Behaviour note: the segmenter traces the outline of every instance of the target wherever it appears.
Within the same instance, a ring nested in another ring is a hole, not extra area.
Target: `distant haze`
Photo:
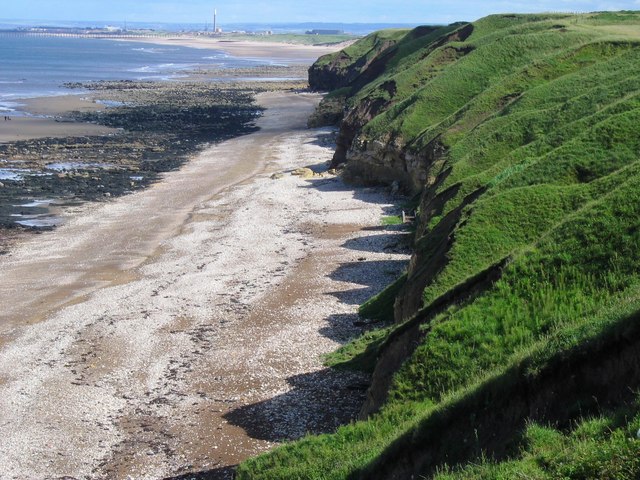
[[[302,2],[298,0],[236,0],[232,1],[212,0],[111,0],[106,2],[102,0],[21,0],[3,3],[0,23],[9,23],[11,19],[31,20],[37,23],[58,21],[145,22],[200,24],[212,21],[213,9],[217,7],[220,25],[255,22],[263,24],[314,22],[367,23],[404,23],[408,24],[447,23],[459,20],[473,20],[492,13],[513,12],[579,12],[609,10],[640,10],[640,0],[586,1],[582,0],[500,1],[455,0],[446,2],[426,0],[379,0],[361,1],[327,0],[315,2]]]
[[[224,23],[219,20],[217,25],[223,27],[225,32],[241,31],[252,32],[262,32],[268,30],[276,34],[283,33],[304,33],[310,30],[319,29],[340,30],[347,34],[360,35],[365,35],[374,31],[391,28],[411,28],[417,26],[421,22],[407,23],[350,23],[328,22],[282,23]],[[147,22],[123,21],[77,21],[45,20],[0,20],[0,30],[30,27],[99,28],[107,26],[124,27],[126,23],[128,30],[143,29],[151,29],[161,31],[177,32],[184,31],[197,31],[212,28],[212,21],[193,23]]]

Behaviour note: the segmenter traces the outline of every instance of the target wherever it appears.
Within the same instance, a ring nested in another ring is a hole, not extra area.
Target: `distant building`
[[[312,30],[306,31],[306,34],[311,35],[339,35],[344,34],[344,30],[323,29],[316,29]]]

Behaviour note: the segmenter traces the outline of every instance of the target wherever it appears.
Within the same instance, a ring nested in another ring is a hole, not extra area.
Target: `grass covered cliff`
[[[619,12],[578,15],[493,15],[473,23],[376,33],[340,52],[320,59],[310,70],[311,86],[333,89],[321,107],[342,119],[334,165],[344,165],[346,177],[359,183],[398,183],[417,200],[418,210],[412,260],[405,275],[361,308],[363,316],[387,319],[387,326],[353,341],[330,359],[336,367],[371,371],[371,383],[360,420],[330,435],[310,436],[239,466],[239,479],[472,478],[593,478],[634,479],[640,475],[640,274],[640,12]]]

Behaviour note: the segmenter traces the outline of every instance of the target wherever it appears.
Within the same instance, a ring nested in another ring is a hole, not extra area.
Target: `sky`
[[[317,0],[312,2],[296,0],[81,0],[0,0],[0,20],[92,21],[198,23],[206,22],[212,15],[215,7],[218,12],[218,23],[224,27],[224,23],[263,23],[324,22],[361,23],[404,23],[417,24],[450,23],[456,21],[470,21],[492,13],[575,12],[610,10],[640,10],[640,0],[562,0],[518,1],[496,0],[479,1],[465,0],[434,1],[428,0],[372,0],[368,1],[348,0]]]

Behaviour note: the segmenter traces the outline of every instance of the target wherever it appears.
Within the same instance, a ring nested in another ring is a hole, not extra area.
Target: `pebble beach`
[[[2,478],[165,479],[180,477],[232,478],[232,467],[242,460],[310,432],[327,432],[356,417],[368,380],[361,374],[333,371],[323,366],[323,357],[363,330],[356,311],[359,305],[392,281],[407,267],[406,233],[381,227],[382,216],[398,214],[398,198],[391,198],[387,190],[348,186],[326,167],[333,153],[333,128],[308,129],[305,124],[321,97],[317,94],[284,88],[257,93],[255,107],[263,111],[246,134],[180,151],[181,159],[174,168],[154,172],[153,181],[138,190],[66,207],[64,224],[36,235],[19,236],[0,257],[0,296],[4,301],[0,324],[0,465]],[[78,127],[97,110],[92,99],[75,113]]]

